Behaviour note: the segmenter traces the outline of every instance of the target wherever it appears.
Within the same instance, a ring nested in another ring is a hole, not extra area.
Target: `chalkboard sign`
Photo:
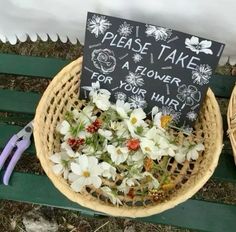
[[[224,47],[224,44],[159,26],[148,24],[92,13],[88,13],[85,41],[83,68],[81,82],[80,98],[85,98],[89,97],[85,86],[91,86],[92,82],[99,81],[101,88],[107,88],[111,93],[111,101],[115,102],[118,98],[129,102],[133,108],[142,107],[148,114],[154,106],[158,106],[161,111],[172,116],[177,125],[192,126],[198,115],[199,110],[203,101],[212,75],[218,62]]]

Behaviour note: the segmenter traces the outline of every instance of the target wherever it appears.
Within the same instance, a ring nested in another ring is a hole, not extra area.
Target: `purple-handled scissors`
[[[5,147],[0,156],[0,170],[1,170],[6,160],[11,153],[13,149],[17,148],[16,149],[7,167],[3,177],[3,184],[8,185],[10,177],[16,164],[21,157],[22,153],[29,147],[31,143],[30,140],[33,130],[33,121],[31,121],[21,130],[16,134],[12,136],[12,137],[8,142]]]

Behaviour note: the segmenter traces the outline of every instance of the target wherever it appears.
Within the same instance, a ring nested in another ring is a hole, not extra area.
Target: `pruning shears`
[[[21,130],[16,134],[13,135],[6,145],[2,152],[0,156],[0,170],[1,170],[5,162],[10,155],[13,151],[14,149],[14,152],[3,176],[3,181],[4,185],[8,185],[11,175],[17,163],[21,157],[24,151],[29,147],[31,143],[30,139],[33,131],[33,121],[31,121]]]

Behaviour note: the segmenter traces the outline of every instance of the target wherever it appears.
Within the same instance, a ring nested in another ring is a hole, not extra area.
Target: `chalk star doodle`
[[[167,115],[171,116],[173,121],[176,123],[179,121],[181,114],[181,112],[179,112],[175,111],[172,107],[166,106],[162,106],[161,111],[163,115]]]
[[[158,41],[161,40],[166,41],[166,39],[170,38],[170,37],[172,34],[172,30],[170,29],[157,26],[150,25],[146,25],[146,27],[147,27],[145,32],[148,37],[151,36],[153,36],[157,42]]]
[[[111,50],[106,48],[104,49],[95,49],[92,53],[92,57],[91,59],[95,67],[100,70],[103,74],[107,74],[112,72],[115,70],[116,64],[116,60],[114,52]]]
[[[197,113],[193,111],[189,111],[186,115],[187,118],[191,121],[195,121],[197,118]]]
[[[125,101],[127,97],[127,95],[125,93],[121,92],[116,92],[114,95],[116,100],[120,100]]]
[[[147,105],[146,99],[145,101],[144,98],[138,95],[131,95],[133,96],[129,97],[128,102],[130,103],[130,107],[133,108],[145,108]]]
[[[135,53],[132,58],[135,63],[137,63],[141,61],[142,60],[142,56],[140,54],[136,53]]]
[[[124,23],[120,25],[119,29],[117,31],[120,35],[121,36],[128,37],[131,33],[132,35],[132,32],[133,26],[132,26],[125,21],[124,22]]]
[[[88,19],[87,28],[91,33],[95,35],[96,39],[99,35],[106,33],[105,32],[112,24],[107,20],[105,16],[103,16],[93,15],[91,19]]]
[[[178,88],[178,91],[177,98],[186,105],[193,106],[195,101],[198,102],[199,102],[201,98],[201,94],[200,91],[198,91],[196,87],[192,85],[189,85],[188,87],[184,84]]]
[[[130,84],[134,86],[142,86],[144,85],[144,81],[140,74],[131,72],[130,71],[128,76],[126,76],[126,81],[129,85]]]
[[[203,85],[209,83],[209,79],[210,79],[212,74],[212,70],[210,66],[207,64],[201,64],[198,66],[196,66],[195,70],[192,71],[192,79],[194,80],[193,83],[196,83],[202,86]]]
[[[188,38],[185,39],[185,43],[186,47],[187,48],[196,53],[197,54],[201,53],[199,52],[203,52],[203,53],[212,55],[213,53],[211,49],[210,48],[212,44],[212,42],[207,40],[203,40],[200,42],[199,43],[199,38],[194,36],[193,35],[190,39]]]

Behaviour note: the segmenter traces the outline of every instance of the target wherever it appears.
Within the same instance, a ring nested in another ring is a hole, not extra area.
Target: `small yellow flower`
[[[165,116],[161,116],[161,126],[162,128],[166,128],[171,121],[172,120],[172,116],[168,115],[163,115]]]

